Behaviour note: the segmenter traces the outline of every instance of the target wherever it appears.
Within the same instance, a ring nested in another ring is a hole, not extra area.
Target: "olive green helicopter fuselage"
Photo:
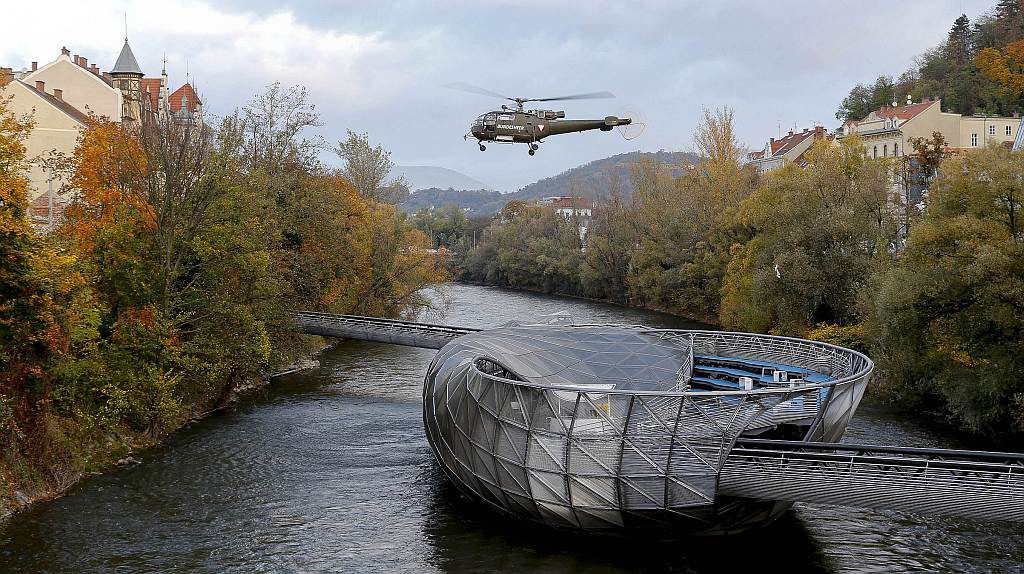
[[[467,137],[471,136],[477,139],[481,152],[486,149],[485,142],[509,143],[524,143],[529,145],[529,154],[533,155],[539,144],[544,138],[555,135],[593,130],[610,131],[615,127],[632,124],[632,119],[608,116],[603,119],[564,119],[564,111],[538,110],[528,110],[522,111],[503,107],[502,110],[489,112],[478,117],[473,123]]]

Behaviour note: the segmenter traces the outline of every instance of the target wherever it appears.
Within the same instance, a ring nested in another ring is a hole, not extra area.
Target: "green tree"
[[[838,147],[820,140],[808,151],[806,168],[789,165],[775,171],[741,206],[738,218],[741,224],[749,226],[753,235],[747,243],[735,246],[722,291],[721,322],[727,327],[764,332],[768,331],[800,335],[819,323],[853,324],[858,321],[858,296],[868,279],[876,259],[885,258],[890,251],[895,231],[887,201],[890,180],[889,167],[885,161],[868,159],[858,138],[846,138]]]
[[[993,145],[960,158],[947,159],[930,190],[925,217],[911,232],[903,258],[879,276],[874,304],[874,352],[890,395],[917,409],[935,412],[968,430],[993,436],[1024,431],[1024,386],[1019,375],[1024,365],[1024,321],[1019,312],[1024,306],[1024,234],[1019,217],[1024,177],[1024,156]]]

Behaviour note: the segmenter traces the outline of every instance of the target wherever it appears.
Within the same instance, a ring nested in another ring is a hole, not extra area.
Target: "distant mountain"
[[[696,163],[699,158],[695,154],[684,152],[668,152],[663,150],[656,152],[633,152],[616,155],[594,161],[568,170],[558,175],[540,180],[524,187],[513,194],[506,196],[508,200],[517,199],[531,199],[556,196],[566,196],[573,195],[573,187],[587,197],[607,196],[610,191],[609,183],[614,174],[621,184],[623,196],[628,197],[632,195],[633,187],[630,178],[629,166],[641,158],[647,158],[665,166],[677,166],[680,174],[684,165]]]
[[[621,154],[598,160],[573,168],[555,176],[543,179],[522,188],[518,192],[504,194],[484,188],[461,188],[454,185],[442,187],[437,186],[426,189],[419,189],[411,194],[408,200],[399,206],[404,212],[414,212],[424,208],[438,208],[448,205],[456,205],[466,210],[468,216],[490,216],[502,208],[510,200],[530,200],[555,196],[566,196],[579,193],[590,198],[605,197],[610,193],[609,182],[614,177],[618,178],[624,197],[632,196],[633,190],[629,170],[631,164],[642,158],[648,158],[665,166],[674,166],[676,175],[681,174],[685,165],[697,162],[698,157],[692,153],[659,151],[655,152],[633,152]],[[439,168],[430,168],[460,175],[456,172]]]
[[[439,208],[449,205],[456,205],[467,211],[467,216],[488,216],[492,215],[502,208],[508,200],[505,195],[493,190],[464,190],[431,188],[413,191],[407,200],[398,206],[401,210],[408,213],[412,213],[424,208]]]
[[[491,189],[488,185],[471,177],[451,169],[433,166],[395,166],[391,173],[392,177],[404,176],[413,191],[435,188],[443,190],[451,188],[457,190],[472,190]]]

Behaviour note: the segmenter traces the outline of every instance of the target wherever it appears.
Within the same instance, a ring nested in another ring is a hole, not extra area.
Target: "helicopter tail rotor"
[[[627,124],[621,124],[616,127],[622,137],[628,141],[638,138],[643,134],[646,128],[646,123],[645,116],[633,107],[624,107],[619,110],[618,117],[627,118],[632,121]]]

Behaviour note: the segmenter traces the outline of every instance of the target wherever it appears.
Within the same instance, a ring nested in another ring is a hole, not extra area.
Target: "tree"
[[[994,48],[985,48],[980,51],[976,59],[976,64],[978,68],[985,77],[999,84],[1003,90],[1015,97],[1019,97],[1024,94],[1024,39],[1007,45],[1001,50]]]
[[[808,152],[806,169],[790,164],[771,173],[763,185],[741,204],[738,221],[752,230],[752,238],[744,244],[734,246],[722,290],[721,322],[724,326],[760,332],[768,331],[800,335],[819,323],[853,324],[859,320],[858,296],[869,277],[876,258],[885,257],[889,251],[895,231],[887,203],[890,176],[887,161],[868,159],[859,138],[850,137],[837,146],[819,140]]]
[[[915,215],[917,211],[915,207],[924,197],[930,183],[937,174],[942,161],[948,154],[948,148],[944,136],[939,132],[933,132],[931,138],[913,138],[909,140],[914,153],[901,155],[898,159],[895,172],[903,192],[903,212],[902,233],[906,234],[909,230]]]
[[[47,335],[50,326],[45,318],[46,309],[40,304],[38,283],[33,274],[33,254],[38,247],[27,217],[28,189],[24,141],[33,127],[31,119],[19,117],[9,110],[9,98],[0,98],[0,364],[0,414],[0,439],[10,439],[14,445],[13,435],[18,432],[17,418],[27,406],[22,400],[25,385],[42,377],[41,366],[48,353]],[[20,402],[13,408],[8,402]]]
[[[874,350],[889,395],[920,411],[929,411],[972,431],[996,437],[1024,431],[1024,385],[1019,375],[1024,366],[1024,319],[1018,311],[1024,307],[1024,241],[1019,215],[1024,176],[1024,154],[1012,153],[1001,146],[991,146],[962,157],[946,159],[929,193],[927,210],[921,222],[911,231],[903,258],[880,274],[872,307]]]
[[[394,205],[402,202],[409,194],[408,185],[403,177],[388,179],[394,166],[390,153],[381,146],[371,146],[368,134],[359,134],[349,130],[347,139],[339,143],[335,151],[344,162],[341,172],[364,198]]]

